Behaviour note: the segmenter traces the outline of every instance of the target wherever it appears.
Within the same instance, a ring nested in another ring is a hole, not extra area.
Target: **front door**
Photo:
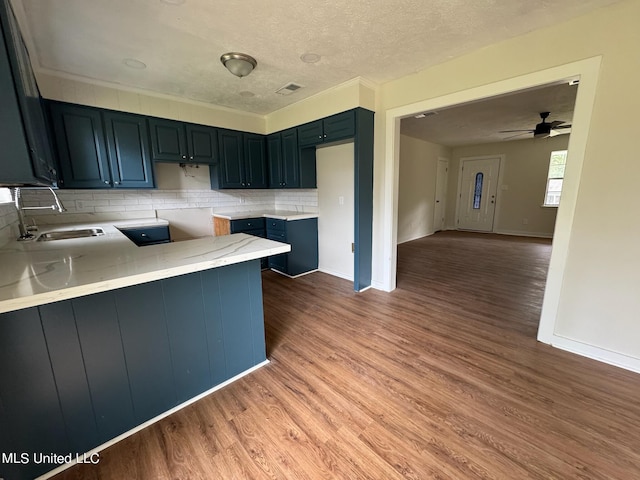
[[[462,159],[462,177],[458,199],[459,203],[458,210],[458,229],[468,230],[489,232],[493,231],[493,226],[496,203],[500,157],[487,157],[478,159]]]

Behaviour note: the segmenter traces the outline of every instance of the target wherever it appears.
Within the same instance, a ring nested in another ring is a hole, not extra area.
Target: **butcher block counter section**
[[[7,243],[0,251],[0,313],[18,309],[71,298],[236,263],[290,251],[290,245],[242,234],[220,237],[210,237],[145,247],[138,247],[116,228],[131,228],[151,224],[166,224],[166,220],[147,220],[120,222],[116,225],[108,224],[74,225],[75,229],[101,227],[105,234],[95,237],[40,242],[32,241]],[[39,233],[64,230],[71,227],[57,225],[49,230],[43,228]]]

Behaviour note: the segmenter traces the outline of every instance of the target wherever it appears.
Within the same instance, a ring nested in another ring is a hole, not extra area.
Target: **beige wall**
[[[456,203],[461,158],[489,155],[504,155],[501,167],[501,182],[498,188],[497,205],[493,232],[497,233],[548,237],[552,237],[556,218],[556,208],[542,207],[546,185],[549,161],[551,152],[557,150],[567,150],[569,135],[560,135],[555,137],[544,139],[527,139],[515,141],[458,147],[452,149],[448,189],[446,225],[451,228],[455,225]]]
[[[376,123],[375,149],[374,236],[374,284],[386,285],[392,249],[387,232],[395,193],[393,188],[395,171],[393,147],[387,148],[387,111],[433,99],[454,99],[469,88],[487,95],[497,92],[490,84],[497,82],[506,90],[510,84],[519,85],[521,76],[534,79],[545,77],[540,72],[546,69],[564,73],[563,65],[573,65],[591,57],[602,56],[599,72],[589,70],[588,81],[582,81],[578,95],[579,105],[575,115],[571,142],[580,147],[573,150],[575,167],[568,167],[577,182],[566,186],[575,195],[574,205],[559,208],[556,234],[561,223],[566,232],[555,240],[550,275],[554,292],[546,292],[544,297],[554,296],[553,318],[545,328],[544,340],[581,353],[640,371],[640,294],[640,250],[637,245],[640,234],[640,225],[626,207],[636,203],[640,168],[638,158],[636,113],[640,108],[640,97],[634,89],[640,83],[639,30],[640,0],[627,0],[582,17],[490,46],[448,62],[386,84],[381,88]],[[561,256],[556,255],[557,241],[566,244]]]
[[[434,207],[436,183],[436,173],[438,161],[438,157],[450,158],[452,152],[449,148],[405,135],[400,136],[400,159],[398,209],[398,244],[423,237],[434,233]]]
[[[266,133],[266,122],[264,116],[204,104],[204,103],[175,98],[165,95],[122,88],[116,89],[98,82],[90,83],[67,78],[54,76],[42,73],[37,73],[38,86],[44,98],[109,109],[213,126],[257,133]]]

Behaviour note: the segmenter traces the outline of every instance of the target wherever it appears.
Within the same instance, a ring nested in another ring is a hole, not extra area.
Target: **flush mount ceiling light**
[[[305,63],[316,63],[320,61],[321,57],[319,54],[313,53],[305,53],[299,58]]]
[[[243,77],[249,75],[257,65],[257,61],[252,57],[246,54],[233,52],[230,52],[222,55],[220,59],[223,65],[233,74],[239,77]]]
[[[125,58],[122,63],[128,67],[135,69],[144,69],[148,66],[147,65],[141,61],[131,58]]]

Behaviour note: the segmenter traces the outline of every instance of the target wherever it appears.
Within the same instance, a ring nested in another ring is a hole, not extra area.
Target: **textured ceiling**
[[[274,0],[12,0],[27,36],[36,70],[72,75],[152,91],[261,114],[266,114],[356,77],[379,83],[403,76],[487,45],[586,13],[617,0],[406,0],[400,1],[378,0],[298,0],[285,2]],[[258,63],[256,70],[246,78],[233,77],[219,62],[220,55],[230,51],[240,51],[254,56]],[[289,96],[276,95],[274,91],[290,82],[301,84],[304,88]],[[303,63],[299,56],[309,52],[321,55],[320,61],[314,64]],[[146,63],[146,69],[133,69],[122,63],[127,57]],[[541,48],[558,48],[557,39],[550,38]],[[249,98],[240,92],[252,92],[255,96]]]
[[[547,111],[551,113],[546,121],[550,123],[556,120],[571,124],[577,92],[579,86],[562,83],[495,97],[438,110],[436,115],[428,115],[423,118],[410,117],[401,120],[401,133],[410,136],[450,147],[486,143],[533,138],[533,133],[499,133],[504,130],[533,129],[541,120],[539,113]],[[570,129],[562,129],[558,133],[570,133]]]

